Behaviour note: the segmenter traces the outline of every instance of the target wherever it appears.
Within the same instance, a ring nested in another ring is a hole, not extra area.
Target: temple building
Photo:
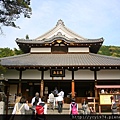
[[[41,96],[45,95],[47,96],[56,86],[60,92],[62,88],[65,93],[64,100],[67,101],[67,97],[70,93],[74,98],[74,95],[78,101],[80,97],[98,97],[98,92],[94,85],[119,85],[120,81],[120,58],[102,55],[97,54],[104,41],[104,38],[91,39],[85,38],[77,34],[65,26],[64,22],[62,20],[58,20],[56,26],[44,34],[34,39],[22,39],[16,38],[16,42],[19,47],[24,53],[20,55],[1,58],[1,65],[7,68],[7,72],[3,75],[8,79],[9,90],[9,94],[13,95],[20,92],[31,100],[35,93],[35,92],[39,92]]]

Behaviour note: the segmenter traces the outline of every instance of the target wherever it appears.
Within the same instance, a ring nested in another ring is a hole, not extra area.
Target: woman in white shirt
[[[25,111],[28,110],[29,110],[28,101],[25,100],[27,99],[23,96],[22,98],[21,96],[20,102],[17,102],[14,107],[12,114],[16,114],[17,108],[18,105],[18,110],[24,103],[24,105],[21,110],[21,114],[25,114]]]

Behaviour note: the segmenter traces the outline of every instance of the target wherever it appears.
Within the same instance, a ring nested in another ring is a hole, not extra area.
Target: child
[[[70,104],[69,114],[71,114],[71,115],[77,115],[78,114],[78,104],[75,102],[75,98],[72,98],[71,104]],[[75,108],[75,109],[74,108]],[[74,110],[73,109],[74,109]]]

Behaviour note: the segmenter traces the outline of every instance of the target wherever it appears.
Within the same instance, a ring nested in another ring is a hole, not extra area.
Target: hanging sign
[[[63,69],[51,69],[50,72],[50,77],[65,77],[65,70]]]

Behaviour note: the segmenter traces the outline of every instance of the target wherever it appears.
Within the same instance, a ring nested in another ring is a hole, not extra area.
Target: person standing
[[[45,102],[45,97],[44,95],[41,99],[41,102],[38,102],[37,106],[38,105],[42,105],[44,108],[44,114],[47,114],[47,104]]]
[[[57,96],[58,92],[57,88],[56,86],[53,92],[54,96],[54,107],[57,108],[57,100],[58,94]]]
[[[39,97],[39,93],[37,91],[35,94],[35,97],[32,98],[31,105],[33,106],[34,101],[35,103],[35,98],[40,98],[38,100],[39,104],[41,102],[41,98]]]
[[[61,88],[61,91],[57,94],[60,95],[63,99],[64,97],[64,92]]]
[[[48,98],[49,107],[51,107],[51,105],[53,110],[54,110],[55,102],[53,91],[52,90],[48,97],[49,99]]]
[[[47,104],[45,103],[45,96],[42,97],[41,99],[41,102],[38,102],[38,106],[42,106],[41,110],[42,109],[42,111],[39,111],[39,107],[38,108],[36,108],[36,120],[46,120],[46,114],[47,114]],[[41,112],[40,114],[39,112]],[[43,108],[43,109],[42,108]]]
[[[22,96],[19,102],[15,103],[12,113],[12,114],[11,118],[15,120],[25,120],[26,118],[25,113],[26,115],[26,109],[28,112],[29,108],[28,102],[24,96]],[[18,113],[17,112],[20,111],[19,113],[19,117],[18,115],[17,117]]]
[[[82,105],[83,113],[84,114],[88,114],[88,101],[87,103],[86,99],[83,99]]]
[[[16,103],[20,102],[21,96],[22,98],[22,93],[18,93],[17,97],[16,95],[15,103]]]
[[[39,97],[39,93],[37,91],[35,94],[35,97],[32,98],[31,105],[32,106],[31,109],[33,113],[34,116],[36,112],[35,109],[36,105],[41,102],[41,98]]]
[[[69,109],[69,114],[72,115],[77,115],[78,113],[78,105],[75,101],[75,98],[72,98],[71,103]],[[76,108],[77,109],[73,110],[74,106]]]
[[[34,115],[36,113],[35,108],[38,104],[39,100],[39,96],[37,96],[36,95],[35,100],[33,104],[31,109],[32,109]]]
[[[58,106],[58,112],[61,113],[62,112],[63,102],[63,97],[62,96],[58,94],[57,100]]]
[[[27,102],[26,99],[23,95],[23,97],[21,97],[20,102],[17,102],[14,107],[12,114],[16,114],[17,108],[16,106],[18,105],[18,109],[19,108],[24,104],[23,108],[21,110],[21,114],[25,114],[25,110],[29,110],[28,100]]]
[[[111,108],[112,114],[117,114],[117,107],[114,97],[112,95],[111,100]]]

